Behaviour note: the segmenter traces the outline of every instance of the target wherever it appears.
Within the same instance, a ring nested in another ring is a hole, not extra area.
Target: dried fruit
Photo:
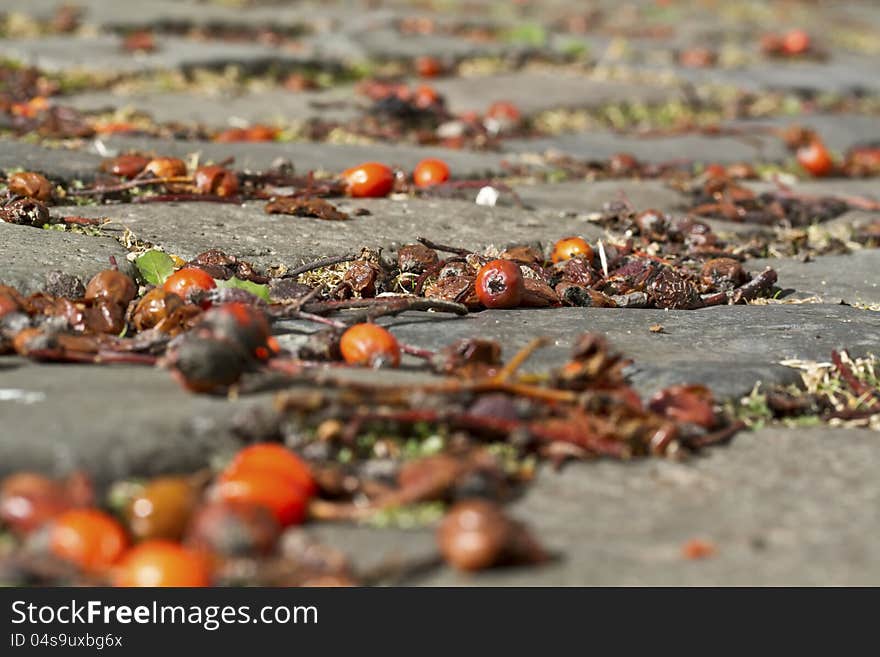
[[[237,557],[267,555],[274,549],[280,532],[280,527],[271,511],[263,505],[241,502],[214,502],[200,508],[194,516],[185,542],[195,549],[227,557]]]
[[[59,482],[39,474],[25,472],[21,472],[6,477],[0,485],[0,521],[17,532],[27,533],[41,526],[70,508],[71,504],[65,487]]]
[[[160,539],[178,540],[182,537],[197,502],[197,492],[189,478],[168,476],[151,480],[128,504],[125,515],[130,531],[134,537],[141,540],[150,539]]]
[[[342,176],[347,186],[347,193],[353,197],[384,197],[390,193],[394,184],[394,173],[392,169],[383,164],[375,162],[368,162],[344,171]]]
[[[418,187],[428,187],[445,182],[450,178],[450,171],[448,165],[440,159],[426,159],[419,162],[415,168],[413,174],[413,178],[414,184]]]
[[[137,287],[132,279],[118,270],[109,269],[101,271],[92,277],[86,287],[84,298],[88,300],[104,300],[110,303],[125,306],[133,300],[137,294]]]
[[[136,154],[125,154],[106,160],[101,165],[101,170],[126,179],[132,179],[142,172],[150,162],[152,158]]]
[[[491,261],[480,268],[476,276],[475,285],[476,294],[480,302],[487,308],[514,308],[520,305],[524,294],[525,286],[519,265],[511,261],[499,259]]]
[[[340,350],[345,361],[350,364],[355,365],[374,367],[386,366],[397,367],[400,362],[401,353],[399,344],[394,336],[387,330],[377,325],[369,323],[361,323],[348,328],[340,339]]]
[[[43,202],[51,201],[52,193],[52,185],[43,175],[33,172],[19,172],[9,176],[7,180],[7,184],[9,191],[15,194]]]
[[[186,165],[183,160],[177,158],[165,157],[160,157],[150,160],[144,168],[145,172],[159,178],[169,178],[182,177],[187,175],[187,170]]]
[[[52,526],[49,539],[51,551],[55,556],[75,564],[85,570],[99,570],[110,566],[119,560],[128,545],[128,540],[123,528],[113,517],[97,508],[70,510],[56,518]]]
[[[214,165],[200,167],[196,170],[194,176],[194,185],[197,192],[203,194],[210,194],[223,197],[233,196],[237,194],[239,190],[239,183],[238,176],[233,172],[220,166]]]
[[[211,582],[210,568],[204,556],[171,541],[159,540],[151,540],[143,543],[130,550],[121,563],[114,579],[115,586],[122,587],[202,587],[209,586]]]

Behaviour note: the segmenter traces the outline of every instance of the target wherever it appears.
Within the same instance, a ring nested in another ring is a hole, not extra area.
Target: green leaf
[[[221,288],[236,288],[244,290],[265,301],[270,302],[269,286],[265,284],[259,284],[249,281],[239,279],[235,277],[226,280],[217,280],[217,286]]]
[[[150,250],[139,256],[135,261],[135,265],[143,279],[147,282],[154,285],[162,285],[165,281],[174,271],[174,262],[171,257],[162,251],[154,250]]]

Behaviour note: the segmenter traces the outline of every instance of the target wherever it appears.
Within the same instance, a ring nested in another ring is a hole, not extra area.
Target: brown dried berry
[[[43,175],[33,172],[19,172],[8,177],[7,184],[10,192],[17,195],[35,199],[42,202],[46,202],[50,200],[52,196],[52,185]]]
[[[413,244],[401,247],[397,255],[398,266],[401,272],[420,274],[438,264],[439,258],[435,251],[421,244]]]
[[[163,178],[181,177],[187,175],[187,170],[185,162],[179,158],[159,157],[149,161],[144,170],[156,177]]]
[[[739,286],[743,284],[748,280],[748,276],[740,262],[732,258],[727,258],[723,257],[711,259],[705,262],[701,270],[701,280],[706,286],[715,287],[722,289],[731,289]]]
[[[168,476],[155,479],[146,484],[142,491],[133,497],[126,508],[125,515],[130,530],[133,536],[140,540],[153,539],[179,540],[183,535],[198,500],[197,490],[187,477]]]
[[[96,300],[100,299],[124,306],[133,300],[137,293],[137,287],[132,279],[118,270],[109,269],[99,272],[93,276],[86,287],[85,300]]]
[[[199,167],[195,172],[194,177],[194,183],[196,191],[201,194],[209,194],[224,197],[237,195],[239,188],[239,183],[238,176],[233,172],[220,166],[215,165]]]
[[[280,526],[269,509],[261,505],[242,502],[228,502],[218,501],[202,507],[196,512],[186,538],[186,543],[194,548],[226,557],[237,557],[267,555],[274,549],[280,532]]]
[[[137,154],[124,154],[113,158],[104,160],[101,165],[101,170],[107,173],[128,179],[134,178],[143,171],[150,162],[152,158]]]
[[[146,330],[157,327],[168,319],[175,311],[184,306],[184,301],[178,295],[166,291],[161,288],[154,288],[145,294],[139,301],[132,316],[132,323],[138,331]]]

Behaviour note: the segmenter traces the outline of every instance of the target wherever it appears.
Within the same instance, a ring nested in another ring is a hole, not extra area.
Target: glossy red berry
[[[173,293],[188,301],[194,293],[208,291],[216,288],[216,282],[208,273],[201,269],[191,267],[181,269],[168,277],[162,288],[167,292]]]
[[[350,196],[359,198],[372,197],[384,197],[390,193],[394,184],[394,173],[392,169],[383,164],[375,162],[369,162],[346,170],[343,175]]]
[[[345,331],[340,341],[340,350],[345,361],[350,364],[355,365],[375,367],[383,365],[399,366],[401,354],[398,341],[389,331],[377,325],[368,323],[354,325]]]
[[[293,484],[302,488],[309,495],[316,493],[317,487],[308,465],[294,453],[282,445],[275,443],[258,443],[240,450],[224,471],[223,477],[234,476],[241,473],[262,471],[271,472],[288,478]]]
[[[477,274],[475,284],[476,294],[480,302],[488,308],[502,309],[507,308],[514,308],[520,305],[524,291],[524,280],[519,265],[509,260],[498,259],[492,261],[481,267]]]
[[[286,476],[271,471],[256,470],[240,472],[221,477],[216,486],[216,498],[227,503],[247,503],[260,505],[269,509],[282,527],[300,523],[305,519],[310,495],[300,486],[295,484]]]
[[[796,156],[798,163],[806,170],[814,176],[819,177],[827,175],[833,170],[834,164],[829,152],[822,141],[816,137],[797,149]]]
[[[450,179],[450,170],[448,166],[444,161],[437,159],[425,159],[418,163],[413,172],[413,178],[414,184],[418,187],[428,187],[445,182]]]
[[[52,552],[59,558],[69,561],[86,570],[97,570],[110,566],[121,557],[128,545],[128,539],[122,526],[113,517],[102,511],[92,508],[90,509],[76,509],[65,512],[54,521],[49,539]]]

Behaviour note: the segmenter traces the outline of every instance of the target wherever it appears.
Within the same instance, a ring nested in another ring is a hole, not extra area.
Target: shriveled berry
[[[184,388],[193,392],[208,393],[224,392],[240,380],[242,376],[252,365],[252,359],[239,344],[213,338],[209,336],[186,334],[183,340],[177,346],[171,358],[172,374]]]
[[[708,429],[715,425],[715,414],[713,409],[714,399],[712,393],[705,386],[697,385],[674,385],[660,391],[651,398],[649,405],[651,411],[664,415],[670,419],[680,422],[693,423]]]
[[[386,329],[371,323],[361,323],[348,328],[340,339],[340,350],[345,361],[350,364],[373,367],[388,365],[396,368],[400,362],[400,347],[396,338]]]
[[[90,300],[103,300],[124,306],[133,300],[137,293],[137,287],[132,279],[118,270],[109,269],[96,273],[86,286],[85,299]]]
[[[92,508],[69,510],[54,520],[49,538],[51,551],[58,557],[71,562],[85,570],[98,570],[112,565],[122,556],[128,545],[128,540],[123,528],[113,517],[102,511]]]
[[[214,165],[200,167],[196,170],[194,176],[194,184],[197,192],[201,194],[209,194],[224,197],[229,196],[233,196],[238,193],[239,187],[239,183],[238,176],[233,172],[220,166]]]
[[[178,540],[182,537],[198,500],[197,492],[190,479],[180,476],[170,476],[157,478],[147,483],[143,489],[129,501],[125,514],[129,528],[133,536],[140,540],[161,538],[163,539]]]
[[[252,305],[239,302],[233,302],[217,306],[206,312],[198,325],[201,330],[209,332],[212,337],[225,341],[237,343],[249,354],[263,358],[268,356],[267,344],[272,332],[264,312]]]
[[[343,175],[350,196],[359,198],[364,197],[384,197],[390,193],[394,184],[394,173],[392,169],[383,164],[375,162],[369,162],[346,170]]]
[[[428,187],[445,182],[450,179],[450,170],[448,166],[444,161],[437,159],[425,159],[418,163],[413,172],[413,178],[414,184],[418,187]]]
[[[8,177],[7,184],[9,191],[20,196],[24,196],[30,198],[43,202],[50,201],[52,194],[52,185],[43,175],[33,172],[20,172],[12,174]]]
[[[176,311],[184,305],[183,299],[178,295],[167,291],[162,288],[153,288],[139,300],[132,315],[132,322],[138,331],[142,331],[157,327]]]
[[[124,178],[129,179],[133,178],[142,172],[152,159],[143,155],[133,154],[123,154],[111,159],[105,160],[101,165],[101,170],[108,173]]]
[[[593,250],[587,242],[582,237],[567,237],[555,243],[551,258],[553,263],[557,263],[569,260],[575,257],[582,257],[589,261],[593,260]]]
[[[187,171],[186,164],[180,158],[160,157],[149,161],[144,169],[148,173],[160,178],[169,178],[187,176]]]
[[[114,579],[115,586],[122,587],[202,587],[209,586],[211,582],[211,574],[209,565],[205,556],[171,541],[161,540],[151,540],[138,545],[129,552],[121,563]]]
[[[176,294],[188,302],[193,294],[199,292],[204,292],[217,288],[216,283],[210,275],[201,269],[193,267],[186,267],[179,270],[167,278],[163,286],[163,290]]]
[[[227,557],[242,557],[268,554],[273,550],[280,534],[280,527],[273,514],[268,508],[262,505],[243,502],[221,502],[210,503],[200,508],[194,516],[185,542],[195,549]]]
[[[723,258],[714,258],[705,262],[701,270],[701,279],[704,284],[711,286],[717,286],[723,289],[728,289],[736,287],[745,283],[747,279],[747,275],[741,263],[733,258],[721,257]]]
[[[479,300],[485,307],[499,309],[514,308],[520,305],[524,294],[525,286],[522,274],[519,265],[509,260],[498,259],[492,261],[481,267],[477,274],[475,284],[476,294]]]

